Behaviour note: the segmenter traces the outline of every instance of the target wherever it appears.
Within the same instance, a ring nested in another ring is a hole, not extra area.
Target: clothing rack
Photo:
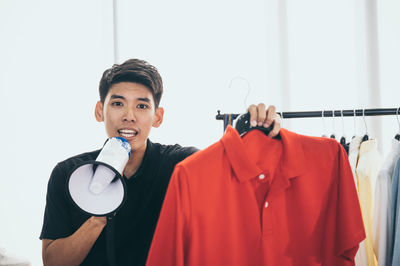
[[[372,116],[395,115],[400,115],[400,108],[377,108],[375,109],[365,109],[343,110],[334,110],[312,111],[288,112],[277,112],[283,119],[290,118],[302,118],[323,117],[330,117],[335,116],[333,117],[352,116]],[[216,116],[216,120],[225,120],[228,115],[232,121],[236,119],[240,114],[221,114],[219,109]]]
[[[290,118],[298,118],[333,117],[340,117],[349,116],[353,117],[360,116],[372,116],[395,115],[400,115],[400,107],[398,108],[386,108],[364,109],[342,110],[334,110],[312,111],[288,112],[277,112],[281,117],[285,119]],[[233,125],[233,121],[241,114],[221,114],[219,109],[216,116],[216,120],[223,120],[224,123],[223,128],[224,133],[226,128],[229,125]],[[400,133],[395,137],[400,139]]]

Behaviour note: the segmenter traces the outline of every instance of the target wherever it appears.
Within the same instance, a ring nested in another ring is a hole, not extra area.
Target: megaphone
[[[126,185],[123,177],[123,171],[130,157],[131,147],[129,143],[126,139],[119,137],[112,137],[107,140],[101,151],[95,161],[86,161],[76,166],[69,177],[67,184],[67,193],[75,206],[84,212],[92,216],[108,216],[112,215],[122,206],[126,196]]]

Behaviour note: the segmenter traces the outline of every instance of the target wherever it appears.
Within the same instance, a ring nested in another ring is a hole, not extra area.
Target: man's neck
[[[132,153],[126,165],[124,170],[124,174],[128,179],[132,177],[137,171],[142,163],[144,157],[145,151],[146,153],[146,148],[144,149],[139,150],[132,152]]]

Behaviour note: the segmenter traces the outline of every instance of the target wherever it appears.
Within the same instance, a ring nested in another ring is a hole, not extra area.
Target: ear
[[[103,112],[103,105],[101,101],[99,101],[96,103],[95,110],[95,117],[98,122],[102,122],[104,121]]]
[[[157,128],[161,125],[163,120],[164,110],[162,107],[158,107],[155,112],[155,118],[154,118],[152,126],[156,128]]]

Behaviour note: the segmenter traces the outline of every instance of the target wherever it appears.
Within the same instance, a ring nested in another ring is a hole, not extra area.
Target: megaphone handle
[[[114,220],[111,218],[114,216],[109,216],[107,217],[106,234],[106,245],[107,255],[108,265],[113,266],[117,265],[116,264],[115,254],[114,235]]]

